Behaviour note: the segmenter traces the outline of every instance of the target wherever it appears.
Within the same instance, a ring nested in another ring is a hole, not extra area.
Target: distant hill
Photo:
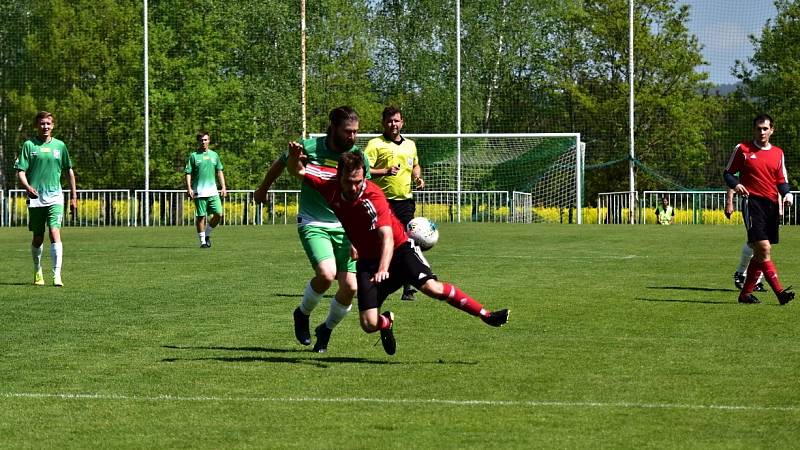
[[[741,83],[732,83],[730,84],[723,84],[717,85],[709,90],[709,94],[716,95],[725,96],[737,90]]]

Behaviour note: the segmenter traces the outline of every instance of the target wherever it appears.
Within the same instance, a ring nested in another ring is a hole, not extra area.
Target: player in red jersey
[[[753,119],[753,142],[741,142],[736,146],[723,175],[726,184],[738,194],[746,198],[743,214],[747,231],[748,242],[753,249],[754,255],[747,269],[746,278],[738,299],[739,303],[751,304],[760,302],[752,293],[762,272],[766,280],[778,298],[780,304],[784,305],[794,299],[795,293],[789,288],[784,289],[779,281],[776,268],[771,258],[771,245],[779,242],[779,224],[781,203],[791,205],[793,200],[784,163],[784,155],[782,149],[770,144],[769,140],[774,131],[774,121],[768,114],[762,114]]]
[[[360,153],[348,153],[341,156],[336,171],[313,165],[303,166],[300,160],[303,148],[297,143],[292,142],[290,146],[287,170],[321,193],[339,219],[358,257],[356,266],[358,302],[362,329],[369,334],[380,330],[382,344],[387,354],[395,354],[396,346],[393,331],[394,315],[389,310],[379,314],[379,309],[386,298],[408,282],[429,297],[445,301],[449,304],[472,315],[480,317],[487,324],[498,327],[507,323],[509,313],[507,309],[490,312],[468,295],[452,284],[438,281],[419,250],[407,236],[404,228],[392,212],[387,199],[381,188],[374,183],[365,179],[364,160]]]

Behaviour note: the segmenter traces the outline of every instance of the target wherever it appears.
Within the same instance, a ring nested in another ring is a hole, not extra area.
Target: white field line
[[[532,253],[528,254],[521,254],[511,255],[513,254],[500,255],[468,254],[448,253],[447,257],[455,257],[465,259],[484,259],[488,258],[505,259],[525,259],[548,260],[625,260],[641,258],[648,258],[648,256],[630,255],[591,255],[581,256],[557,255],[551,256]]]
[[[216,402],[225,403],[232,402],[255,403],[259,402],[274,403],[353,403],[439,405],[469,406],[520,407],[532,407],[622,409],[663,409],[696,410],[749,411],[769,411],[792,412],[800,411],[800,407],[796,406],[725,405],[709,404],[638,403],[634,402],[592,402],[544,401],[462,400],[430,399],[410,399],[352,398],[334,397],[330,398],[312,397],[228,397],[206,396],[182,396],[166,395],[150,396],[111,394],[67,393],[2,393],[0,397],[11,399],[101,400],[106,401],[176,402]]]

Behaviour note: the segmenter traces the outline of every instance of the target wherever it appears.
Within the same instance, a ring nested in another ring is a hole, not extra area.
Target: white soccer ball
[[[424,217],[416,217],[409,222],[406,228],[408,236],[415,242],[415,244],[423,250],[428,250],[434,246],[438,242],[439,234],[436,224],[430,220]]]

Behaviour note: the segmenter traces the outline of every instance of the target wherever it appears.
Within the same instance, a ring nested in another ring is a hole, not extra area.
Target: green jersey
[[[195,192],[195,197],[211,197],[219,194],[216,183],[216,171],[223,171],[223,165],[217,153],[212,150],[203,151],[198,149],[189,155],[184,171],[187,174],[191,175],[192,190]]]
[[[299,201],[298,225],[302,226],[309,225],[324,227],[341,227],[341,224],[320,193],[304,183],[301,186]],[[330,149],[326,145],[326,136],[306,139],[301,142],[308,158],[307,163],[328,167],[336,168],[341,154]],[[369,162],[358,147],[354,146],[346,152],[360,152],[364,157],[366,167],[365,174],[369,178]],[[281,158],[285,165],[289,156],[285,153]]]
[[[61,181],[62,171],[70,169],[72,165],[66,145],[61,141],[52,137],[47,143],[38,138],[25,141],[21,152],[13,167],[18,171],[25,172],[28,182],[39,194],[38,199],[30,199],[29,207],[42,207],[64,203]]]

